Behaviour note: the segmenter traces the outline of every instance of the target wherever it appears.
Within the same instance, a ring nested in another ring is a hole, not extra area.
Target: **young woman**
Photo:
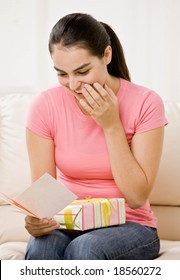
[[[167,122],[164,115],[164,108],[161,98],[151,90],[130,82],[130,76],[125,60],[122,47],[114,31],[106,24],[98,21],[88,14],[76,13],[67,15],[59,20],[53,28],[50,35],[49,48],[60,85],[38,94],[31,105],[27,122],[27,143],[32,177],[32,181],[36,180],[46,172],[64,184],[81,199],[88,197],[124,197],[126,202],[126,224],[82,232],[59,229],[59,225],[54,221],[47,218],[37,219],[29,216],[25,218],[26,228],[31,235],[26,254],[26,259],[111,259],[153,259],[158,256],[159,248],[159,240],[156,228],[156,218],[152,212],[148,200],[157,172],[162,152],[164,127]]]

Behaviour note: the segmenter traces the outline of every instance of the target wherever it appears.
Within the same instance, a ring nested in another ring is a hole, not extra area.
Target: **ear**
[[[108,45],[105,49],[104,54],[104,59],[107,66],[111,61],[112,57],[112,49],[110,45]]]

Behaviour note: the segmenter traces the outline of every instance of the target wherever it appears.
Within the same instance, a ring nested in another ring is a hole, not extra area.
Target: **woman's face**
[[[54,64],[54,67],[57,72],[58,78],[60,84],[65,87],[73,93],[78,99],[82,97],[81,91],[85,84],[91,84],[91,85],[95,82],[99,83],[103,86],[107,81],[109,75],[107,71],[107,65],[111,59],[111,48],[110,46],[106,48],[104,56],[101,58],[91,55],[88,50],[78,47],[69,47],[69,48],[55,45],[53,51],[52,55],[52,59]]]

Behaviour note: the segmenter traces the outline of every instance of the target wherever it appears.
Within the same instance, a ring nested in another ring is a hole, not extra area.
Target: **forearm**
[[[148,181],[146,175],[137,161],[133,155],[130,149],[123,129],[121,123],[119,123],[113,128],[104,131],[104,133],[107,145],[112,171],[113,176],[116,184],[125,197],[130,207],[135,208],[142,206],[145,202],[148,196],[149,192]]]

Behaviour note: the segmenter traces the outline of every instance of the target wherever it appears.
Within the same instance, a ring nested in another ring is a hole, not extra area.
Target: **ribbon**
[[[69,207],[68,207],[64,209],[64,220],[66,225],[66,229],[70,229],[73,230],[74,228],[73,217],[72,213],[72,209]]]

